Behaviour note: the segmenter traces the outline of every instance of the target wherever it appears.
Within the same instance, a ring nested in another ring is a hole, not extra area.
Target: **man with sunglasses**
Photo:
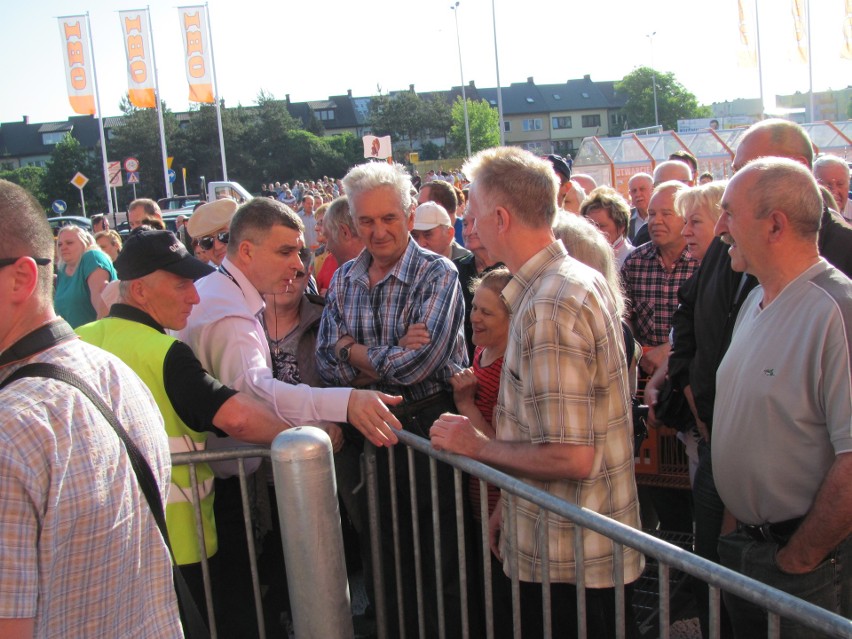
[[[218,267],[222,262],[226,254],[230,235],[229,232],[231,220],[238,206],[236,200],[225,198],[207,203],[198,207],[187,222],[186,227],[189,234],[207,254],[214,265]]]

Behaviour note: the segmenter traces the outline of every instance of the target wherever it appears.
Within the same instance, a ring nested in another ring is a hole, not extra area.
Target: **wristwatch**
[[[351,353],[351,349],[354,343],[354,342],[341,347],[338,353],[338,358],[339,362],[343,363],[347,363],[349,361]]]

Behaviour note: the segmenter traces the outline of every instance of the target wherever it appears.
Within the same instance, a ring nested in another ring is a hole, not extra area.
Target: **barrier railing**
[[[466,496],[462,486],[462,471],[478,478],[480,485],[480,511],[483,523],[488,521],[488,508],[485,485],[489,483],[508,493],[510,522],[507,538],[512,584],[513,635],[520,638],[520,605],[515,548],[515,498],[519,497],[535,504],[549,512],[572,521],[579,529],[587,528],[615,541],[617,637],[625,637],[623,558],[624,546],[633,548],[657,560],[659,581],[659,637],[669,639],[671,631],[669,588],[670,571],[674,568],[709,584],[710,637],[718,639],[720,631],[720,591],[724,590],[762,607],[768,614],[768,638],[780,638],[780,618],[784,617],[833,637],[852,638],[852,621],[704,559],[650,535],[559,499],[520,480],[470,459],[434,450],[426,439],[404,432],[399,432],[400,445],[388,451],[389,482],[392,516],[396,607],[392,608],[386,597],[384,563],[387,553],[382,549],[379,510],[379,482],[387,480],[378,476],[375,449],[367,444],[363,464],[366,483],[374,596],[378,638],[384,639],[404,638],[407,615],[417,614],[417,635],[425,637],[426,614],[424,584],[425,571],[434,571],[437,588],[438,638],[443,639],[448,633],[443,602],[440,522],[433,516],[431,547],[439,560],[432,567],[423,562],[422,539],[414,535],[415,574],[403,574],[399,563],[400,551],[399,512],[411,515],[413,530],[418,531],[415,455],[427,457],[431,503],[435,505],[452,498],[455,509],[461,606],[461,636],[469,637],[470,604],[465,569],[469,560],[464,544],[463,506]],[[252,527],[243,460],[250,457],[270,457],[270,450],[261,446],[211,452],[174,454],[173,465],[238,459],[247,537],[252,542]],[[481,530],[482,545],[485,637],[492,639],[495,635],[487,524]],[[400,509],[394,478],[396,456],[406,454],[411,502],[407,512]],[[574,543],[577,562],[577,598],[579,637],[586,637],[585,602],[585,581],[582,567],[583,543]],[[252,545],[249,550],[260,638],[265,638],[255,551]],[[453,495],[438,494],[438,463],[452,467]],[[417,610],[404,610],[402,584],[413,577],[416,583]],[[216,637],[209,573],[204,560],[202,567],[212,636]],[[548,557],[542,559],[545,592],[549,592]],[[398,634],[389,635],[389,614],[394,608]],[[339,529],[340,523],[336,510],[324,525]],[[191,472],[194,503],[199,504],[195,473]],[[276,489],[279,495],[285,494],[278,482],[287,474],[275,472]],[[552,604],[545,595],[542,614],[549,616]],[[547,549],[547,526],[542,526],[542,548]],[[293,544],[315,544],[313,539],[296,539]],[[339,636],[352,636],[350,624]],[[203,544],[202,528],[198,522],[199,541]],[[302,587],[296,575],[292,588]],[[307,594],[318,600],[324,593]],[[196,518],[200,523],[200,509],[196,505]],[[549,637],[549,627],[545,623],[545,636]]]

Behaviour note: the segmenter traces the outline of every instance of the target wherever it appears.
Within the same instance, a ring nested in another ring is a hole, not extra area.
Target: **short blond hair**
[[[556,216],[557,208],[556,198],[559,188],[559,181],[550,163],[519,147],[507,146],[483,150],[467,161],[462,172],[471,179],[478,193],[493,203],[498,203],[508,209],[526,226],[533,228],[551,227]]]
[[[702,208],[708,212],[715,223],[721,215],[720,203],[727,183],[723,181],[717,181],[693,187],[677,192],[674,201],[675,212],[681,217],[685,219],[686,212],[691,209]]]

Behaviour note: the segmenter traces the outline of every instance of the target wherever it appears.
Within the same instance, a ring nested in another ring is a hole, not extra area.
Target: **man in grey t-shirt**
[[[820,257],[816,241],[823,209],[820,193],[812,174],[801,164],[784,158],[762,158],[745,165],[730,182],[722,200],[722,213],[715,231],[729,246],[732,269],[755,275],[760,284],[749,296],[739,314],[732,341],[718,371],[713,434],[712,460],[717,488],[726,508],[737,519],[737,531],[720,537],[719,552],[722,564],[847,617],[852,611],[852,571],[840,558],[852,548],[852,392],[849,387],[852,376],[852,281]],[[766,614],[760,608],[724,593],[737,637],[754,637],[766,634]],[[811,637],[815,634],[786,619],[782,621],[782,636]]]

